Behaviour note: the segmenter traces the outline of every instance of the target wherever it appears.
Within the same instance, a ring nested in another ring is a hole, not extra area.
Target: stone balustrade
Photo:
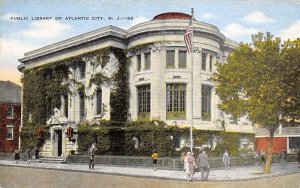
[[[284,127],[280,128],[281,127],[277,128],[274,134],[274,136],[280,136],[278,135],[284,136],[295,135],[299,135],[300,137],[300,127]],[[256,128],[258,129],[254,129],[255,135],[258,136],[269,136],[269,131],[267,129],[263,128]]]

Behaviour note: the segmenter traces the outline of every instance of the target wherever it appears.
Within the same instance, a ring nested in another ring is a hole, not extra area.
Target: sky
[[[281,37],[282,41],[289,39],[300,38],[300,0],[63,0],[51,0],[47,1],[41,0],[0,0],[0,80],[9,80],[21,85],[20,80],[21,74],[17,69],[19,59],[24,57],[24,53],[82,34],[110,25],[126,29],[136,24],[143,22],[152,20],[154,16],[166,12],[181,12],[189,14],[194,7],[194,18],[199,21],[208,23],[217,26],[226,37],[233,40],[246,43],[251,42],[251,35],[260,32],[269,32],[277,37]],[[39,20],[40,17],[51,17],[51,20]],[[81,20],[74,20],[76,17],[82,17]]]

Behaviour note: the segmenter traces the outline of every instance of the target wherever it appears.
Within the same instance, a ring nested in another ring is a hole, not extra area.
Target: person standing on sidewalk
[[[223,155],[223,160],[225,169],[229,169],[230,161],[230,157],[226,149]]]
[[[94,153],[96,149],[95,144],[96,143],[93,143],[88,152],[89,152],[89,168],[90,170],[94,170],[95,163],[94,158]]]
[[[259,162],[260,161],[259,157],[260,157],[258,152],[256,151],[254,151],[254,153],[255,165],[258,166],[260,165]]]
[[[14,158],[16,162],[16,164],[19,164],[20,157],[19,150],[15,150],[14,157]]]
[[[26,149],[25,153],[22,155],[24,155],[24,159],[28,165],[30,162],[30,152],[31,154],[30,149]]]
[[[299,164],[299,169],[300,167],[300,148],[298,148],[297,159],[297,160]]]
[[[186,172],[186,164],[185,166],[186,162],[185,164],[185,159],[187,155],[186,151],[183,151],[180,155],[180,159],[179,159],[181,163],[183,166],[183,171]],[[185,174],[184,178],[187,179],[186,173],[183,174]]]
[[[285,150],[286,149],[282,149],[280,153],[280,160],[281,168],[285,168],[286,165],[287,153]]]
[[[201,150],[203,151],[199,154],[198,158],[200,171],[201,171],[201,181],[206,181],[208,179],[210,168],[209,170],[208,156],[205,151],[206,150]]]
[[[263,149],[260,154],[261,158],[261,164],[263,168],[265,164],[265,160],[266,154]]]
[[[186,171],[187,179],[190,181],[194,180],[193,179],[193,175],[195,174],[195,170],[197,167],[195,160],[194,155],[192,152],[188,152],[186,157],[184,161],[185,161]]]
[[[37,163],[39,163],[39,148],[36,146],[34,150],[34,152],[35,158]]]
[[[152,170],[156,171],[158,169],[156,168],[158,157],[159,157],[158,154],[157,150],[153,150],[153,152],[151,156],[153,164],[154,169]]]

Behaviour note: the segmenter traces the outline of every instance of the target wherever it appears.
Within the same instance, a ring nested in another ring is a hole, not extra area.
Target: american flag
[[[192,21],[191,19],[189,26],[184,35],[184,41],[186,45],[188,53],[191,53],[192,49],[192,44],[193,46],[192,41],[192,35],[193,29],[192,25]]]

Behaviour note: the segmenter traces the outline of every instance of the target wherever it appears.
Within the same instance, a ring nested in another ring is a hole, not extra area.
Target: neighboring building
[[[224,36],[217,27],[194,19],[193,25],[194,31],[193,40],[194,44],[193,59],[193,65],[191,61],[191,54],[187,52],[183,38],[185,31],[188,27],[191,16],[183,13],[164,13],[156,16],[153,20],[136,25],[126,30],[112,26],[106,27],[87,33],[26,53],[24,58],[20,59],[21,65],[17,68],[21,71],[78,56],[82,56],[80,65],[70,66],[69,79],[84,84],[84,92],[80,93],[75,88],[75,84],[71,84],[70,88],[71,92],[66,98],[62,96],[62,107],[56,110],[55,115],[47,121],[50,126],[51,140],[47,141],[42,151],[43,155],[50,156],[63,156],[68,154],[70,150],[76,149],[76,142],[69,142],[66,137],[67,128],[71,125],[74,129],[74,138],[77,139],[76,130],[76,123],[83,121],[92,121],[97,118],[110,120],[110,87],[105,85],[98,86],[90,82],[94,74],[101,72],[110,78],[116,71],[117,59],[112,52],[109,57],[109,63],[105,67],[96,65],[97,57],[85,57],[84,54],[108,47],[123,49],[130,61],[129,72],[130,104],[128,117],[132,120],[161,120],[171,125],[178,126],[189,126],[193,116],[193,125],[196,129],[213,130],[253,133],[252,123],[245,118],[234,120],[228,115],[218,110],[217,106],[219,99],[215,92],[215,88],[211,80],[211,76],[215,70],[215,65],[217,61],[225,63],[228,55],[238,44]],[[185,143],[184,139],[181,144]]]
[[[300,148],[300,127],[285,127],[279,126],[279,128],[275,131],[273,141],[273,152],[276,153],[280,153],[282,149],[285,149],[288,153],[295,154],[296,154],[297,147],[298,148]],[[263,151],[261,150],[267,151],[269,139],[269,131],[266,129],[257,127],[255,129],[255,135],[256,139],[255,144],[255,149],[258,151]]]
[[[21,121],[21,87],[18,85],[12,82],[8,81],[0,81],[0,152],[11,153],[15,151],[15,150],[19,148],[19,129]]]

